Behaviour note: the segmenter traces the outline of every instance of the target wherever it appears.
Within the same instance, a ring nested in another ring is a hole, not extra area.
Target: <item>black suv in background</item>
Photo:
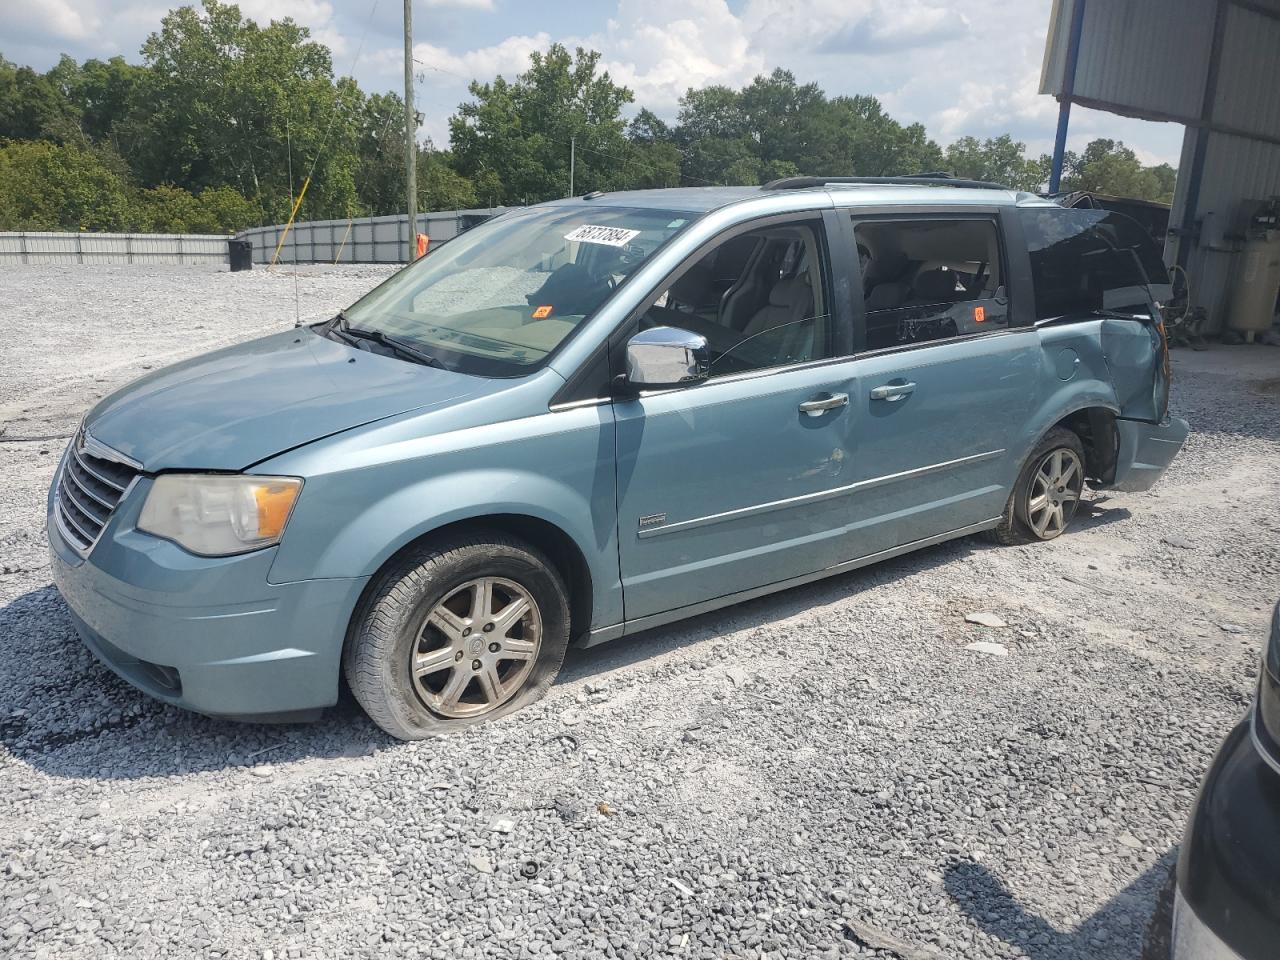
[[[1154,918],[1143,960],[1272,960],[1280,956],[1280,608],[1278,604],[1272,618],[1270,634],[1254,705],[1247,717],[1231,731],[1208,771],[1185,833],[1174,882],[1168,886]]]

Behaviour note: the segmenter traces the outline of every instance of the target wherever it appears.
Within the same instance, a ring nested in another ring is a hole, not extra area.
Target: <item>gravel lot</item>
[[[66,437],[92,400],[148,368],[294,322],[294,276],[181,269],[23,267],[0,275],[0,851],[0,954],[9,957],[655,957],[1135,958],[1152,899],[1213,749],[1248,703],[1267,614],[1280,589],[1280,349],[1260,347],[1177,354],[1176,406],[1196,432],[1155,493],[1096,497],[1072,533],[1051,544],[1001,549],[968,539],[570,657],[561,681],[538,706],[453,739],[405,745],[388,740],[347,703],[313,726],[275,727],[222,723],[162,706],[116,680],[79,645],[49,579],[43,530],[45,493]],[[307,270],[296,279],[303,320],[326,317],[386,274],[385,269]],[[1006,645],[1008,657],[964,649],[977,639]],[[966,624],[976,610],[998,614],[1005,628]]]

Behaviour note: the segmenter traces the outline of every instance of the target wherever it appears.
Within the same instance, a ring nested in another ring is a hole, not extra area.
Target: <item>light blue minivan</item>
[[[544,694],[572,642],[588,646],[957,537],[988,530],[1001,543],[1054,539],[1071,523],[1084,487],[1146,490],[1162,475],[1188,435],[1186,422],[1166,415],[1170,369],[1157,300],[1167,279],[1156,246],[1135,222],[1105,211],[1065,209],[1031,195],[962,181],[793,178],[755,187],[600,193],[511,211],[435,249],[329,321],[211,353],[146,376],[105,399],[85,416],[49,491],[48,522],[54,577],[86,645],[113,670],[154,697],[207,714],[255,719],[307,719],[337,701],[343,675],[371,718],[396,738],[422,738],[507,713]]]

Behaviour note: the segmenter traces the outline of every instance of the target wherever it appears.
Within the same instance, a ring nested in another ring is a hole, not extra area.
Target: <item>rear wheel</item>
[[[541,697],[557,676],[569,641],[568,599],[564,584],[552,565],[532,545],[496,534],[454,539],[413,550],[380,576],[353,627],[344,656],[344,671],[354,696],[376,724],[393,736],[408,740],[441,734],[509,713]]]
[[[1063,533],[1077,512],[1084,489],[1084,450],[1079,436],[1072,431],[1059,427],[1051,430],[1037,446],[1025,463],[1013,490],[1000,524],[991,532],[997,542],[1008,545],[1054,539]]]

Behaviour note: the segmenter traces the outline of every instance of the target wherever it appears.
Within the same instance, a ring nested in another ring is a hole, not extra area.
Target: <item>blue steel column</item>
[[[1059,192],[1068,130],[1070,113],[1081,38],[1086,0],[1074,0],[1064,70],[1062,90],[1059,96],[1060,107],[1049,181],[1048,190],[1051,194]]]

